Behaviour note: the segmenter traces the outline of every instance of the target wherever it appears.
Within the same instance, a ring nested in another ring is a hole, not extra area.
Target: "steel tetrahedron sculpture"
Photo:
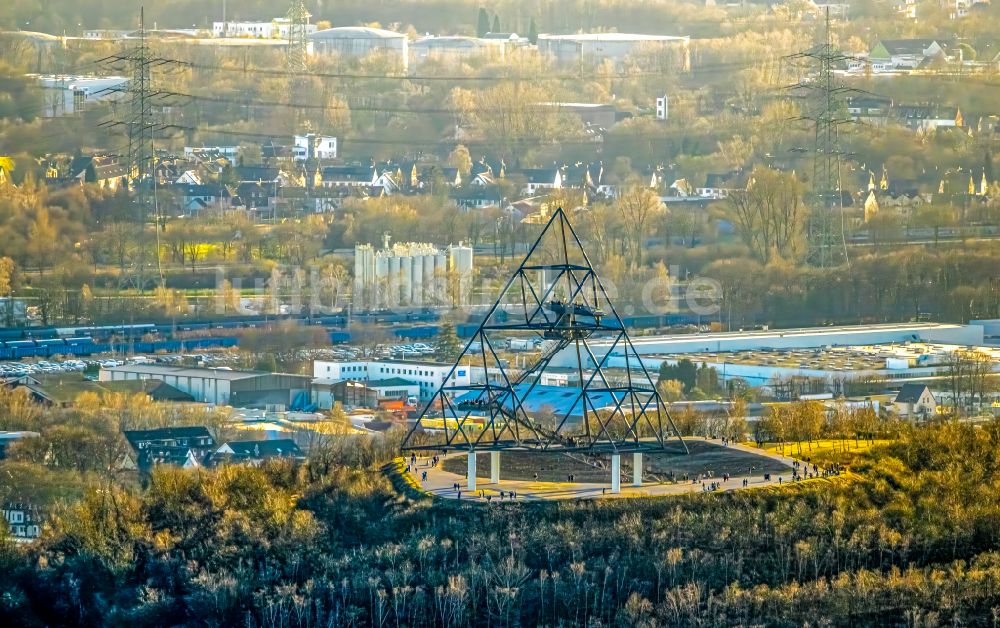
[[[403,450],[496,451],[507,450],[618,453],[663,449],[673,434],[687,451],[649,374],[563,209],[556,210],[464,349],[442,385],[425,407],[403,442]],[[540,349],[520,365],[512,364],[506,351],[508,338]],[[599,338],[605,351],[596,356],[590,343]],[[468,377],[476,366],[482,377]],[[573,366],[554,367],[553,361]]]

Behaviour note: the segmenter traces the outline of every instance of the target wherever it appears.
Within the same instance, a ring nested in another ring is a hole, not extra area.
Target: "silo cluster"
[[[405,306],[421,307],[448,304],[455,300],[460,304],[466,303],[470,292],[473,267],[473,248],[461,244],[441,250],[430,243],[394,243],[377,251],[369,243],[355,247],[355,308],[359,310],[372,310]]]

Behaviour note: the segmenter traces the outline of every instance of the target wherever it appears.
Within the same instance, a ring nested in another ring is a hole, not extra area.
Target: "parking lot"
[[[210,353],[194,353],[159,355],[141,355],[122,357],[29,361],[0,361],[0,378],[13,378],[36,374],[52,374],[72,372],[81,372],[122,365],[128,363],[142,363],[175,365],[190,364],[212,367],[232,367],[240,363],[240,355],[232,351],[221,351]],[[349,346],[338,346],[327,348],[305,349],[293,349],[289,356],[301,361],[308,361],[316,359],[353,360],[364,357],[361,349]],[[428,358],[436,352],[435,347],[424,343],[382,345],[375,347],[371,357],[402,359]]]

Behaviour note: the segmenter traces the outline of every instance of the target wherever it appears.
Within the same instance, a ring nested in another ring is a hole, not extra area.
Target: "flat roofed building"
[[[389,58],[398,62],[401,68],[405,70],[408,66],[408,39],[404,34],[382,29],[367,27],[335,27],[310,34],[309,39],[313,45],[313,52],[317,55],[339,55],[345,57],[363,57],[373,54],[382,54]]]
[[[127,77],[117,76],[100,77],[94,76],[48,75],[36,77],[42,90],[43,105],[39,115],[45,118],[78,115],[86,111],[88,106],[98,102],[123,100],[126,96],[125,89],[129,81]]]
[[[311,378],[303,375],[209,368],[194,368],[170,366],[134,364],[101,369],[100,381],[157,379],[193,397],[195,401],[217,405],[227,405],[253,407],[289,406],[298,394],[309,392]]]
[[[415,64],[430,60],[437,60],[454,62],[475,58],[483,58],[493,60],[503,60],[508,45],[506,40],[456,36],[428,36],[417,40],[408,46],[412,60]]]
[[[633,338],[633,344],[638,354],[690,354],[752,350],[795,349],[837,346],[877,345],[910,342],[929,342],[970,346],[983,344],[984,328],[982,324],[905,323],[897,324],[844,326],[713,333],[645,336]],[[576,354],[571,351],[563,351],[553,359],[552,366],[576,366]],[[611,349],[611,342],[594,341],[590,345],[596,357],[600,358]]]
[[[267,21],[235,21],[213,22],[212,33],[214,37],[245,37],[267,39],[288,39],[290,35],[291,23],[285,16]],[[318,27],[314,24],[307,23],[305,28],[306,35],[316,32]],[[307,20],[311,17],[307,15]]]
[[[313,367],[313,373],[316,378],[362,382],[373,389],[379,381],[399,378],[415,384],[419,391],[419,400],[428,401],[443,384],[451,371],[453,365],[445,363],[401,360],[320,361],[316,360]],[[472,367],[459,366],[448,381],[449,385],[470,385],[472,376]]]
[[[552,58],[556,63],[568,65],[598,65],[608,60],[620,66],[628,57],[644,52],[654,53],[669,52],[671,64],[680,70],[688,70],[690,66],[689,36],[652,35],[621,33],[583,33],[581,34],[559,35],[545,34],[539,35],[537,43],[539,54]]]
[[[768,387],[775,383],[796,380],[810,380],[823,383],[824,389],[834,394],[847,394],[854,385],[877,384],[886,390],[909,383],[927,382],[947,377],[949,362],[954,352],[968,347],[954,344],[908,342],[864,345],[773,349],[752,349],[735,351],[659,354],[642,354],[642,363],[651,372],[659,369],[662,364],[675,364],[686,359],[698,366],[704,365],[715,369],[721,380],[741,379],[753,387]],[[974,349],[984,354],[992,361],[994,372],[1000,372],[1000,347],[981,346]],[[609,366],[625,367],[625,357],[613,356],[606,359]],[[630,366],[636,367],[634,357]]]

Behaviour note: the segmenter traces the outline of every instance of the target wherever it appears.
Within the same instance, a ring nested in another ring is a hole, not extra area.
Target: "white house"
[[[294,136],[293,157],[295,161],[304,161],[310,158],[322,160],[331,159],[336,159],[338,154],[338,142],[336,137],[311,134]]]
[[[20,542],[30,542],[40,537],[41,531],[42,516],[37,508],[31,505],[16,503],[11,503],[4,506],[3,515],[13,540]]]
[[[525,184],[522,190],[524,194],[532,195],[539,191],[544,190],[559,189],[563,187],[562,182],[562,171],[558,168],[542,168],[538,169],[526,169],[519,171],[519,174],[525,178]]]
[[[925,419],[932,416],[936,413],[937,401],[927,385],[915,383],[906,383],[900,390],[893,402],[893,407],[897,414],[904,417]]]
[[[944,46],[932,39],[904,39],[900,40],[880,40],[872,49],[869,54],[869,60],[873,65],[878,64],[882,67],[887,67],[894,70],[905,69],[915,69],[927,59],[937,57],[944,54],[945,50]]]

